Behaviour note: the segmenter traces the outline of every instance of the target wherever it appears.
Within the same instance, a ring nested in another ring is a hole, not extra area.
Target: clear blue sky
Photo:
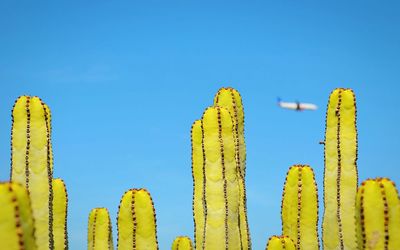
[[[324,137],[325,108],[329,94],[335,87],[352,87],[357,94],[359,141],[359,179],[386,175],[400,184],[399,160],[400,136],[399,88],[400,78],[400,4],[388,1],[257,1],[245,2],[192,1],[2,1],[0,8],[0,180],[7,180],[9,176],[11,109],[15,99],[21,94],[38,95],[51,107],[53,119],[54,176],[65,179],[69,195],[69,236],[71,249],[86,249],[86,230],[89,210],[94,207],[105,206],[110,210],[115,234],[117,208],[122,194],[129,188],[146,187],[152,194],[156,206],[160,249],[168,249],[176,235],[193,235],[191,162],[190,155],[190,129],[192,122],[200,117],[204,109],[211,104],[215,92],[222,86],[233,86],[242,93],[246,120],[248,210],[254,249],[263,249],[269,236],[281,232],[280,213],[281,192],[287,170],[294,163],[307,163],[314,167],[322,199],[323,147],[317,143]],[[316,103],[321,108],[315,112],[293,112],[279,109],[275,104],[277,95],[288,101],[298,100]]]

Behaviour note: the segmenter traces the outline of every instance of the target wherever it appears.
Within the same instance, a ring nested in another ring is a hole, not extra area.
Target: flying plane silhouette
[[[317,110],[317,105],[310,103],[302,103],[297,101],[295,102],[283,102],[279,97],[278,99],[278,106],[282,108],[289,109],[297,111],[310,110]]]

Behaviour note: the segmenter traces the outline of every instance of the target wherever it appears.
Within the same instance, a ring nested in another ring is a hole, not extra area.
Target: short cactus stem
[[[356,102],[354,92],[350,89],[339,88],[334,90],[330,96],[326,114],[325,151],[324,188],[324,212],[322,226],[323,241],[324,249],[328,250],[345,249],[357,249],[355,222],[355,201],[357,190],[358,181],[357,168],[357,138],[356,115]]]
[[[269,238],[266,248],[266,250],[296,250],[296,248],[294,242],[287,236],[273,236]]]
[[[110,218],[108,210],[105,208],[95,208],[91,210],[89,215],[88,230],[88,250],[113,250],[112,228],[112,224]]]
[[[53,226],[54,244],[54,248],[57,250],[68,249],[68,242],[67,223],[67,219],[68,197],[66,187],[62,179],[56,178],[58,179],[53,179]]]
[[[204,167],[204,204],[205,224],[203,229],[204,235],[202,249],[241,249],[239,226],[239,213],[238,209],[239,205],[239,188],[236,159],[236,146],[233,131],[233,122],[230,114],[227,109],[220,107],[210,107],[203,113],[202,122],[202,130],[203,134],[202,141]]]
[[[238,91],[230,87],[228,88],[221,88],[217,93],[214,99],[214,105],[226,108],[230,113],[232,117],[235,143],[236,145],[236,158],[239,188],[239,225],[241,248],[244,249],[251,249],[251,242],[249,229],[247,215],[247,206],[245,182],[246,160],[246,148],[244,134],[244,112],[242,99]]]
[[[0,183],[0,249],[15,250],[36,250],[37,247],[34,236],[34,223],[29,199],[27,191],[22,185],[15,183]]]
[[[394,183],[390,179],[384,178],[377,178],[375,179],[369,179],[363,182],[358,190],[356,205],[356,217],[358,249],[373,250],[383,250],[400,249],[400,202],[397,190]]]
[[[284,186],[281,213],[282,220],[283,234],[288,236],[294,240],[297,250],[312,250],[319,249],[318,228],[318,201],[317,186],[312,168],[306,165],[294,165],[289,169]]]
[[[117,221],[118,229],[118,249],[121,250],[129,249],[136,250],[157,250],[158,248],[156,221],[156,216],[153,202],[150,193],[145,189],[133,189],[126,191],[120,202]]]
[[[174,250],[192,250],[194,249],[190,238],[186,236],[178,236],[173,242],[171,249]]]
[[[203,135],[202,130],[202,120],[196,120],[192,126],[191,132],[192,154],[192,165],[193,187],[193,210],[195,243],[196,249],[202,249],[203,239],[204,234],[205,216],[204,212],[205,202],[204,196],[205,186],[203,185],[205,176],[204,173],[205,169],[204,168],[202,140]]]
[[[25,185],[29,192],[31,203],[32,211],[35,223],[35,236],[38,248],[40,250],[54,249],[53,232],[53,215],[52,202],[53,198],[52,185],[52,178],[53,164],[50,134],[51,130],[50,121],[51,117],[49,108],[37,97],[22,96],[15,102],[12,114],[11,151],[11,181]]]

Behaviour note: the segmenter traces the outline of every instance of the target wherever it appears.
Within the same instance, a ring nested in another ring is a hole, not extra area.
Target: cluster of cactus
[[[192,151],[192,167],[194,188],[193,203],[195,245],[196,249],[251,249],[251,244],[246,210],[245,165],[246,152],[244,141],[244,115],[241,97],[235,89],[229,88],[221,88],[214,98],[214,105],[205,110],[201,119],[194,122],[191,129]]]
[[[340,249],[345,250],[395,250],[400,249],[400,202],[397,190],[393,182],[386,178],[368,179],[358,189],[357,153],[356,102],[354,92],[350,89],[337,88],[331,93],[327,108],[325,138],[323,142],[325,147],[324,154],[324,210],[322,226],[322,235],[323,249],[330,250]],[[315,179],[311,168],[302,166],[292,166],[287,175],[282,202],[282,218],[283,236],[270,238],[266,249],[286,249],[285,247],[298,250],[319,249],[318,228],[318,200]],[[294,248],[284,242],[285,237],[289,237],[294,242]],[[302,195],[307,194],[308,199]]]
[[[193,194],[194,244],[188,236],[179,236],[172,243],[172,250],[202,249],[207,250],[230,249],[252,249],[247,214],[245,179],[246,175],[246,150],[244,136],[244,115],[242,99],[238,91],[232,88],[221,88],[215,96],[213,106],[206,108],[200,120],[194,121],[191,130]],[[356,106],[353,90],[338,88],[331,93],[327,109],[324,145],[324,211],[322,225],[322,239],[323,249],[331,250],[338,249],[345,250],[379,249],[400,250],[400,198],[394,183],[386,178],[367,179],[358,188]],[[0,249],[52,250],[68,249],[67,218],[68,199],[66,187],[62,179],[53,178],[53,153],[51,145],[51,116],[49,107],[37,97],[21,96],[16,102],[12,111],[11,150],[11,171],[10,182],[0,183]],[[281,206],[282,232],[280,236],[271,236],[265,248],[272,250],[320,250],[318,223],[318,192],[313,169],[307,165],[294,165],[288,171],[284,185]],[[142,188],[134,188],[125,192],[120,201],[117,218],[117,249],[158,250],[156,215],[153,201],[149,192]],[[90,211],[88,223],[88,250],[114,249],[111,218],[107,208],[95,208]]]

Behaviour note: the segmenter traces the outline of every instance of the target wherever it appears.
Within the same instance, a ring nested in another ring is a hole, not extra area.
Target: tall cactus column
[[[357,223],[357,233],[358,249],[375,250],[383,250],[400,249],[400,202],[397,190],[393,182],[386,178],[378,178],[364,181],[358,191],[356,205],[357,211],[356,215]]]
[[[39,250],[54,249],[53,235],[52,182],[52,154],[50,136],[50,109],[37,97],[21,96],[16,102],[12,111],[11,166],[11,180],[26,186],[30,195],[33,215],[35,223],[35,237]]]
[[[244,111],[241,97],[238,91],[232,88],[221,88],[217,93],[214,99],[214,105],[226,108],[230,113],[232,117],[234,128],[233,127],[236,146],[236,158],[239,188],[239,222],[240,238],[242,249],[251,249],[251,243],[248,223],[247,214],[247,205],[245,184],[246,164],[246,150],[244,134]]]
[[[233,122],[229,111],[224,108],[218,107],[209,107],[204,113],[202,119],[202,143],[204,166],[204,177],[203,181],[204,189],[204,207],[205,221],[204,228],[195,230],[203,230],[204,234],[202,249],[212,250],[217,249],[241,249],[240,238],[238,214],[239,200],[239,189],[236,159],[236,146],[234,138],[233,126]]]
[[[203,241],[204,237],[205,213],[204,214],[206,203],[204,195],[205,189],[204,182],[205,174],[204,176],[205,168],[204,170],[203,152],[202,141],[203,137],[202,126],[202,120],[196,120],[192,126],[191,132],[192,154],[192,165],[193,187],[193,209],[195,244],[195,249],[202,249]]]
[[[289,236],[295,243],[297,250],[319,250],[318,227],[318,204],[317,187],[313,171],[309,166],[303,165],[294,165],[289,169],[286,179],[284,187],[281,213],[282,219],[283,235]]]
[[[330,96],[326,116],[325,152],[324,191],[324,203],[325,207],[322,226],[324,249],[328,250],[339,249],[356,249],[355,208],[355,201],[357,190],[358,181],[356,159],[357,161],[357,140],[356,117],[356,107],[355,96],[352,90],[339,88],[333,91]]]
[[[125,250],[130,249],[135,250],[157,250],[158,248],[155,211],[153,202],[149,192],[145,189],[131,189],[124,194],[121,200],[119,208],[117,221],[118,227],[118,250]]]

